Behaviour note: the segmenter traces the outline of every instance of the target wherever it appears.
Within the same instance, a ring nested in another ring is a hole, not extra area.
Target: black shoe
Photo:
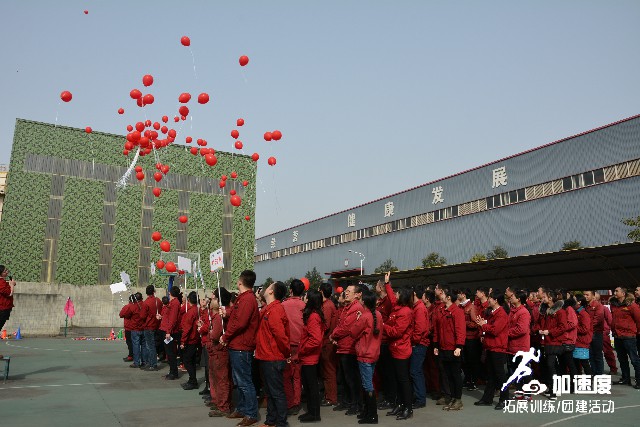
[[[426,402],[422,402],[418,403],[419,402],[415,402],[412,404],[412,408],[414,409],[418,409],[426,407]]]
[[[397,405],[394,405],[390,402],[386,400],[382,400],[377,406],[378,410],[385,410],[392,409]]]
[[[350,405],[342,403],[339,403],[333,407],[333,411],[344,411],[348,409]]]
[[[304,414],[299,416],[298,419],[301,423],[317,422],[321,421],[321,417],[318,415],[312,414],[308,412]]]
[[[157,371],[160,369],[156,366],[149,366],[144,370],[147,371]]]
[[[144,364],[142,364],[138,367],[143,370],[147,368],[149,365],[142,363]]]
[[[397,420],[405,420],[413,417],[413,410],[409,408],[404,408],[402,411],[397,414],[396,419]]]
[[[476,406],[493,406],[494,404],[493,402],[489,402],[481,400],[478,400],[480,401],[474,402],[475,407]]]
[[[300,404],[292,407],[287,410],[287,415],[296,415],[300,412],[301,408]]]
[[[164,376],[164,379],[167,380],[177,380],[178,378],[179,377],[173,374],[168,374]]]
[[[198,394],[203,396],[209,394],[210,394],[210,390],[208,385],[206,385]]]
[[[503,410],[505,408],[505,404],[504,402],[500,402],[493,408],[496,410]]]
[[[379,415],[375,414],[368,417],[366,417],[358,421],[358,424],[378,424],[378,416]]]
[[[478,390],[478,387],[474,384],[473,383],[471,384],[466,387],[468,391],[473,391]]]
[[[185,390],[191,390],[198,389],[198,385],[199,384],[195,383],[188,382],[181,387]]]
[[[622,385],[631,385],[631,383],[630,379],[625,379],[623,378],[613,384]]]
[[[323,399],[320,404],[321,407],[331,407],[336,405],[336,404],[329,401],[325,399]]]
[[[635,389],[639,390],[640,388],[640,380],[636,380],[636,384],[632,387]]]
[[[393,410],[386,413],[386,416],[396,416],[401,412],[405,409],[404,408],[402,405],[397,405]]]
[[[359,410],[357,406],[353,406],[355,407],[350,407],[345,413],[345,415],[351,416],[356,415],[359,413]]]

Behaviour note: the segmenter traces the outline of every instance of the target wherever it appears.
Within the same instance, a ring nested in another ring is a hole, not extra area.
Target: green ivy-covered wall
[[[18,119],[16,123],[2,219],[0,223],[0,237],[5,243],[0,261],[11,268],[17,278],[22,281],[39,282],[46,248],[46,233],[51,199],[55,197],[55,190],[52,186],[52,174],[25,170],[25,161],[29,155],[35,155],[89,162],[97,167],[103,165],[127,168],[133,157],[133,153],[126,157],[121,152],[126,137],[98,132],[87,134],[84,130]],[[64,176],[63,192],[58,234],[54,282],[81,285],[97,285],[104,217],[105,191],[109,182],[83,178],[71,175]],[[168,175],[175,174],[194,177],[216,178],[234,171],[238,174],[237,181],[249,180],[250,184],[244,190],[241,206],[233,209],[232,277],[237,277],[243,269],[253,269],[253,261],[256,164],[249,157],[217,151],[218,164],[210,168],[201,156],[192,156],[184,146],[172,145],[157,151],[161,162],[170,166]],[[111,283],[118,282],[120,271],[127,271],[136,284],[142,232],[141,222],[144,185],[133,178],[125,188],[117,190],[115,205],[115,221],[111,257]],[[187,239],[187,251],[200,253],[205,280],[209,286],[214,280],[208,269],[209,253],[222,246],[222,218],[224,198],[230,196],[195,192],[189,192]],[[153,230],[160,231],[165,239],[175,245],[178,227],[178,190],[163,188],[161,196],[153,201]],[[154,155],[140,157],[138,163],[150,177],[156,171]],[[168,278],[154,275],[149,283],[165,287]],[[151,244],[151,261],[159,260],[160,252],[158,243]],[[245,220],[246,215],[251,217],[250,221]]]

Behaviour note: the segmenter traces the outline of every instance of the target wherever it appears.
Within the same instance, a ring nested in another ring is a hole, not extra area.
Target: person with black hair
[[[434,353],[434,356],[437,368],[438,376],[438,389],[436,405],[443,405],[446,407],[452,403],[452,386],[449,382],[449,378],[445,369],[442,358],[438,354]],[[446,313],[447,308],[445,302],[446,298],[446,294],[450,292],[453,296],[452,300],[455,305],[456,296],[449,286],[441,284],[436,284],[434,292],[436,297],[432,318],[434,329],[438,327]]]
[[[587,376],[592,374],[589,362],[589,351],[593,333],[592,328],[591,320],[586,307],[588,307],[588,303],[583,294],[580,294],[575,297],[577,304],[573,307],[576,312],[578,320],[576,346],[573,353],[574,362],[576,366],[576,370],[582,370]]]
[[[284,388],[287,399],[288,411],[288,415],[297,415],[300,410],[301,390],[301,365],[298,357],[298,353],[303,326],[303,311],[305,307],[302,297],[305,290],[305,285],[300,279],[293,279],[289,286],[289,297],[281,303],[289,321],[291,356],[291,363],[287,363],[284,372]]]
[[[141,319],[142,305],[142,295],[139,293],[131,295],[130,300],[131,302],[122,309],[119,316],[129,320],[128,325],[131,332],[131,343],[133,355],[133,364],[130,365],[131,368],[140,368],[142,364],[142,357],[141,352],[142,348],[141,343],[141,338],[143,333],[144,323],[145,319]]]
[[[306,391],[307,401],[307,412],[298,417],[299,421],[303,423],[321,421],[320,410],[320,399],[317,372],[317,368],[322,350],[322,343],[326,327],[325,322],[324,315],[322,311],[323,295],[319,292],[315,290],[309,290],[305,297],[306,304],[303,313],[303,327],[300,339],[299,356],[301,367],[302,385]]]
[[[397,389],[393,374],[393,368],[391,356],[389,349],[388,339],[383,333],[379,358],[376,364],[376,371],[382,385],[382,393],[383,399],[379,403],[377,408],[380,410],[394,409],[397,405]],[[385,287],[384,281],[381,278],[377,283],[375,289],[378,298],[377,303],[377,309],[380,313],[384,322],[387,321],[393,308]]]
[[[170,291],[170,300],[166,314],[162,316],[161,321],[160,328],[165,334],[164,340],[165,344],[165,351],[167,356],[169,367],[169,373],[164,378],[168,380],[176,380],[179,376],[177,362],[177,346],[180,340],[178,319],[180,308],[180,299],[182,294],[179,286],[173,286]]]
[[[545,380],[548,390],[545,394],[550,400],[555,400],[556,396],[553,392],[553,377],[556,373],[556,365],[558,356],[561,356],[564,352],[562,344],[565,342],[567,333],[567,316],[566,311],[562,309],[564,305],[564,301],[562,295],[547,288],[542,288],[541,292],[542,296],[542,303],[540,307],[539,329],[538,332],[541,336],[542,341],[545,350],[543,363]]]
[[[220,288],[212,292],[211,315],[208,347],[210,368],[209,370],[211,389],[211,402],[214,408],[209,413],[209,417],[227,417],[231,412],[231,404],[232,392],[231,373],[228,349],[219,343],[221,337],[226,323],[220,313],[220,311],[225,311],[230,304],[231,298],[231,293],[225,288]]]
[[[125,333],[125,342],[127,346],[128,351],[128,355],[122,359],[125,362],[133,362],[133,348],[131,336],[131,326],[132,324],[130,312],[131,308],[128,306],[135,303],[135,298],[133,294],[129,295],[128,302],[125,306],[123,306],[119,313],[119,317],[123,319],[123,326]]]
[[[472,295],[470,289],[466,288],[457,291],[457,303],[463,310],[465,314],[466,334],[465,345],[463,351],[463,364],[464,380],[463,387],[465,387],[470,391],[477,390],[476,382],[479,379],[480,373],[482,350],[482,344],[480,340],[480,328],[476,322],[477,315],[476,306],[470,298]]]
[[[200,339],[198,349],[197,351],[200,356],[200,365],[204,367],[205,375],[204,388],[198,393],[205,399],[210,401],[211,397],[209,375],[209,368],[207,347],[209,339],[209,335],[211,314],[210,310],[211,300],[205,293],[205,297],[200,299],[200,305],[198,309],[198,315],[197,326]]]
[[[571,390],[574,390],[573,381],[577,371],[573,357],[578,334],[578,318],[575,309],[576,302],[571,293],[564,290],[559,290],[557,291],[559,298],[565,298],[563,308],[567,314],[567,328],[564,342],[563,343],[563,352],[559,359],[560,365],[560,371],[563,375],[569,372],[570,378]]]
[[[429,321],[430,329],[428,337],[430,341],[425,358],[426,393],[430,393],[432,400],[437,400],[441,397],[437,395],[440,387],[439,380],[438,364],[434,352],[434,347],[433,336],[435,327],[434,316],[434,311],[436,307],[435,303],[436,299],[435,292],[427,287],[421,301],[425,304]]]
[[[264,424],[279,427],[287,427],[287,401],[284,386],[284,371],[286,363],[291,363],[290,336],[289,322],[281,301],[286,297],[287,289],[284,283],[278,281],[269,285],[263,293],[267,304],[260,312],[260,321],[256,337],[256,345],[255,358],[260,361],[260,366],[264,382],[264,389],[267,399],[267,412]],[[242,424],[244,426],[248,425],[248,421]],[[254,417],[253,422],[258,422]],[[255,395],[251,398],[255,400]]]
[[[183,390],[192,390],[198,388],[198,382],[196,376],[196,358],[197,344],[200,339],[197,326],[198,314],[198,300],[196,292],[194,290],[188,294],[186,303],[188,308],[182,318],[181,325],[182,333],[180,347],[183,351],[183,362],[189,377],[187,382],[182,384]]]
[[[613,298],[610,299],[612,318],[611,330],[613,334],[615,348],[620,366],[622,377],[616,384],[624,385],[632,385],[631,380],[629,362],[630,361],[634,368],[636,382],[634,386],[635,389],[640,389],[640,359],[637,348],[637,336],[640,331],[640,308],[635,302],[633,293],[629,292],[629,288],[622,286],[615,287]]]
[[[425,285],[414,285],[413,290],[412,302],[413,330],[411,340],[412,349],[410,360],[410,375],[413,388],[413,393],[414,399],[412,404],[414,409],[426,406],[426,390],[424,370],[424,363],[428,347],[430,342],[429,335],[431,327],[426,306],[422,301],[425,291]]]
[[[442,365],[442,370],[444,375],[447,379],[447,383],[450,388],[451,397],[442,410],[455,411],[463,409],[463,404],[461,400],[462,388],[461,359],[466,337],[466,330],[464,312],[455,302],[456,297],[451,289],[447,286],[438,285],[439,294],[444,308],[440,316],[435,325],[434,334],[434,355],[438,357],[439,361]]]
[[[147,285],[146,290],[147,299],[142,304],[142,316],[144,319],[144,328],[143,332],[145,345],[143,349],[143,358],[147,365],[146,371],[157,371],[157,338],[160,322],[157,316],[161,312],[162,306],[161,300],[155,296],[155,287],[152,285]],[[161,338],[158,340],[161,342]]]
[[[507,364],[509,372],[514,372],[519,365],[519,362],[514,361],[514,356],[519,352],[529,352],[531,348],[530,336],[531,328],[531,316],[526,305],[528,294],[525,290],[514,290],[511,294],[509,301],[511,308],[508,318]],[[523,377],[516,384],[517,390],[522,390],[522,385],[529,382],[529,377]],[[497,385],[502,388],[502,383]],[[523,356],[520,356],[521,361]]]
[[[2,330],[7,320],[9,320],[11,312],[14,306],[14,290],[16,283],[10,275],[9,277],[9,270],[4,265],[0,265],[0,331]],[[10,279],[7,281],[7,276]]]
[[[383,331],[389,340],[389,347],[392,359],[394,378],[398,389],[397,406],[385,415],[390,416],[395,416],[397,420],[405,420],[413,417],[412,396],[412,388],[409,370],[412,350],[411,345],[411,340],[413,328],[413,290],[406,288],[400,288],[394,291],[389,281],[390,277],[390,271],[385,276],[385,286],[393,308],[388,320],[384,325]]]
[[[364,404],[364,410],[361,415],[357,415],[359,419],[358,424],[378,424],[378,418],[376,400],[376,396],[373,384],[373,376],[377,362],[379,358],[382,339],[381,329],[383,328],[383,322],[382,315],[376,308],[376,294],[370,291],[367,291],[363,293],[362,301],[364,309],[357,319],[351,330],[351,336],[355,342],[356,355],[360,374],[362,387],[365,393]]]
[[[325,325],[325,333],[323,337],[323,341],[321,357],[321,374],[324,386],[324,397],[321,402],[321,406],[332,406],[337,404],[337,363],[336,346],[328,339],[335,328],[337,323],[338,316],[336,307],[332,298],[333,292],[333,286],[327,282],[320,284],[320,290],[323,300],[322,309]]]

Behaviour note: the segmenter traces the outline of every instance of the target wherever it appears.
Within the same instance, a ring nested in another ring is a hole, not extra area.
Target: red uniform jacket
[[[125,319],[125,329],[127,329],[127,322],[130,329],[127,330],[136,331],[143,331],[144,327],[144,319],[141,318],[142,303],[130,303],[123,307],[120,313],[120,317]]]
[[[376,327],[378,330],[378,334],[374,336],[374,317],[370,310],[365,309],[360,317],[352,327],[350,333],[355,342],[356,355],[358,361],[366,363],[377,363],[380,352],[380,348],[382,341],[383,317],[379,310],[374,311],[376,318]]]
[[[329,341],[328,338],[333,331],[335,329],[338,317],[338,313],[336,307],[331,299],[328,299],[323,302],[322,307],[325,325],[325,333],[323,339],[323,345]]]
[[[14,308],[13,295],[11,295],[11,288],[8,282],[4,278],[0,278],[0,310],[8,310]]]
[[[161,319],[160,329],[166,333],[164,334],[173,334],[177,333],[179,328],[178,319],[180,307],[180,301],[176,298],[171,299],[167,307],[166,313],[163,309],[162,321]]]
[[[594,299],[590,302],[587,310],[590,316],[593,332],[604,332],[604,306],[598,301]]]
[[[209,334],[210,326],[211,310],[207,308],[203,309],[204,308],[199,307],[199,318],[202,322],[202,326],[197,330],[201,338],[201,342],[204,347],[209,341]]]
[[[332,334],[330,339],[337,342],[337,354],[355,354],[355,341],[351,338],[350,331],[356,321],[359,312],[361,313],[365,310],[359,301],[355,300],[348,305],[344,310],[338,323]]]
[[[538,333],[538,331],[540,311],[539,309],[540,303],[535,303],[527,299],[527,307],[529,311],[531,317],[530,326],[530,336],[531,344],[538,347],[540,343],[540,336]]]
[[[386,323],[391,313],[393,307],[390,299],[388,295],[378,300],[377,305],[377,311],[379,311],[382,317],[384,323]],[[388,340],[386,336],[382,335],[382,343],[387,344]],[[381,326],[380,328],[381,332],[383,329]]]
[[[223,336],[223,341],[228,344],[229,349],[241,351],[254,351],[256,347],[256,333],[258,329],[259,321],[260,316],[256,299],[254,295],[251,291],[245,291],[238,296],[232,309],[229,314],[227,328]]]
[[[433,343],[434,329],[435,331],[436,325],[436,324],[434,316],[435,311],[437,306],[435,304],[431,304],[428,308],[427,306],[427,311],[429,322],[430,327],[429,332],[429,338],[431,343]]]
[[[260,321],[255,340],[256,344],[255,355],[256,359],[266,361],[279,361],[288,359],[291,355],[290,344],[290,335],[289,322],[284,308],[279,300],[274,300],[260,311]],[[244,292],[252,296],[251,292]]]
[[[476,305],[469,300],[463,305],[462,303],[460,306],[464,311],[465,315],[466,333],[466,339],[476,339],[480,338],[480,328],[475,321],[478,314],[476,309]]]
[[[482,325],[482,329],[484,338],[483,343],[483,347],[488,351],[503,353],[507,352],[508,337],[509,331],[508,326],[509,320],[504,308],[501,306],[496,309],[491,311],[487,319],[487,324]]]
[[[575,345],[577,340],[578,330],[577,332],[578,324],[578,320],[576,312],[573,308],[568,307],[564,309],[567,313],[567,333],[566,340],[563,344]]]
[[[410,307],[395,305],[388,320],[384,325],[384,331],[389,341],[389,348],[391,355],[394,359],[409,359],[412,353],[411,339],[413,330],[413,311]]]
[[[587,309],[583,307],[579,307],[576,311],[578,319],[576,347],[583,348],[589,348],[593,337],[592,322]]]
[[[511,308],[509,315],[508,330],[508,335],[507,354],[515,354],[519,351],[523,351],[526,352],[530,350],[531,326],[531,316],[528,309],[523,305]]]
[[[613,322],[612,320],[611,330],[615,338],[635,338],[640,330],[640,308],[634,301],[633,297],[626,298],[620,303],[615,297],[610,300],[611,311]]]
[[[437,314],[440,309],[436,307],[436,312],[437,320],[435,325],[433,338],[435,346],[441,350],[454,350],[458,348],[462,349],[464,347],[466,338],[466,327],[465,323],[464,312],[457,304],[452,303],[447,309],[443,302],[441,313],[438,317]]]
[[[317,313],[312,312],[307,320],[307,324],[303,328],[300,340],[298,356],[301,364],[304,365],[317,365],[322,351],[322,345],[325,329],[325,324]]]
[[[188,306],[188,308],[186,313],[182,315],[181,326],[182,333],[181,338],[181,345],[193,344],[197,344],[200,339],[197,326],[198,314],[198,308],[194,305]]]
[[[284,309],[289,322],[290,336],[290,346],[299,346],[303,327],[303,311],[306,305],[300,297],[291,297],[282,302],[282,306]]]
[[[540,330],[549,330],[549,335],[544,336],[543,344],[547,345],[559,346],[566,342],[567,328],[568,330],[566,311],[562,309],[563,301],[561,300],[555,303],[550,307],[547,308],[546,313],[541,312],[540,321]]]
[[[156,314],[161,314],[162,309],[163,305],[160,299],[152,295],[149,295],[146,300],[142,303],[145,320],[144,330],[157,330],[160,324],[160,320],[156,318]]]
[[[215,351],[226,351],[226,347],[220,344],[219,340],[222,335],[223,325],[223,320],[218,312],[212,312],[211,321],[211,327],[208,334],[209,338],[209,342],[212,344],[211,349]]]
[[[429,336],[430,332],[430,328],[429,315],[426,307],[423,302],[420,300],[413,304],[413,330],[411,340],[411,346],[419,345],[428,346],[430,342]]]

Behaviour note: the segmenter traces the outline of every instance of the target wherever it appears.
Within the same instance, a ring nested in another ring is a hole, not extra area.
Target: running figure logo
[[[532,361],[539,362],[540,358],[540,350],[535,350],[534,348],[530,348],[529,352],[519,351],[513,357],[512,361],[515,362],[517,357],[522,356],[522,359],[512,375],[508,379],[503,385],[501,389],[503,391],[507,389],[511,383],[515,381],[519,381],[523,378],[531,375],[532,371],[528,364]]]

